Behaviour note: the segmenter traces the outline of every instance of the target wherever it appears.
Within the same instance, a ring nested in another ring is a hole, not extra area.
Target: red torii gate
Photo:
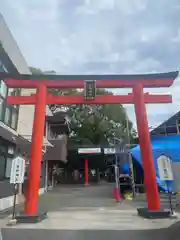
[[[16,77],[4,74],[0,74],[10,88],[36,88],[37,90],[35,95],[29,96],[7,96],[7,104],[26,104],[35,105],[35,109],[33,129],[32,137],[31,156],[29,167],[29,174],[24,213],[30,216],[36,216],[38,208],[38,193],[39,189],[43,139],[46,104],[121,104],[134,104],[135,107],[136,119],[141,151],[144,174],[144,180],[146,188],[146,192],[148,207],[149,210],[160,210],[160,202],[157,184],[151,145],[146,110],[145,103],[171,103],[172,99],[171,95],[153,95],[143,92],[143,88],[149,88],[170,87],[173,83],[179,72],[172,72],[168,73],[153,74],[137,75],[59,75],[18,75]],[[127,95],[115,96],[98,96],[93,100],[85,100],[83,96],[53,96],[47,93],[47,88],[84,88],[84,80],[96,80],[96,88],[132,88],[134,92]]]

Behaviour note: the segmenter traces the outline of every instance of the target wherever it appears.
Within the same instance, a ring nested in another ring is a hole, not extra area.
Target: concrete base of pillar
[[[137,208],[138,215],[144,218],[153,219],[160,219],[167,218],[171,218],[172,215],[171,214],[170,210],[163,210],[153,211],[149,210],[146,208],[139,208],[138,210]]]
[[[39,213],[36,215],[32,215],[34,216],[23,214],[18,215],[20,216],[16,216],[16,219],[17,223],[37,223],[42,221],[47,218],[47,213]]]

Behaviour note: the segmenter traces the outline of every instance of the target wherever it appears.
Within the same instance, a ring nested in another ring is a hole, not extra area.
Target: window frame
[[[5,142],[1,137],[0,139],[0,156],[4,157],[4,161],[5,161],[3,174],[2,179],[0,176],[0,182],[4,181],[6,179],[5,175],[6,171],[7,158],[8,154],[8,141],[6,144],[6,140]]]
[[[5,160],[4,176],[4,178],[5,179],[1,180],[0,181],[9,180],[10,178],[11,177],[6,177],[7,165],[7,163],[8,159],[12,159],[13,160],[15,156],[16,152],[16,145],[14,144],[9,144],[9,142],[1,138],[0,139],[0,145],[4,147],[5,151],[1,152],[3,151],[0,151],[0,154],[4,156]],[[11,153],[8,152],[9,148],[13,148],[13,152]]]
[[[9,153],[5,158],[5,163],[6,161],[5,166],[5,170],[4,179],[10,179],[11,172],[11,168],[13,159],[13,156],[9,156]],[[9,170],[8,168],[9,171],[10,169],[9,175],[10,176],[7,176],[7,165],[9,164],[7,164],[10,159],[11,161],[11,165]]]
[[[5,111],[6,103],[5,105],[5,101],[0,95],[0,102],[2,99],[2,112],[0,112],[0,121],[4,122]]]
[[[12,107],[11,110],[11,120],[10,127],[15,130],[17,130],[18,121],[19,113],[19,108],[15,109],[17,108]],[[16,122],[14,128],[12,125],[13,120],[12,122],[13,119],[13,116],[14,112],[16,115]]]
[[[4,162],[2,173],[2,177],[0,174],[0,182],[3,182],[6,178],[5,179],[6,165],[6,161],[7,163],[6,159],[6,155],[5,154],[0,152],[0,157],[1,159],[1,157],[5,159],[3,160]],[[0,160],[0,161],[1,161],[2,160]]]
[[[9,96],[16,96],[20,95],[20,91],[21,91],[19,88],[13,89],[13,95],[12,93],[11,95],[9,90],[12,88],[9,88],[6,86],[7,87],[6,96],[1,95],[1,91],[0,94],[0,99],[2,99],[2,103],[3,107],[2,111],[2,115],[0,115],[0,121],[1,121],[9,127],[13,129],[13,130],[17,130],[18,121],[19,109],[19,105],[10,105],[6,104],[6,97]],[[16,123],[14,127],[12,127],[12,117],[14,113],[17,115],[16,119]],[[9,119],[9,121],[7,122],[5,121],[6,113],[6,109],[9,109],[10,114]],[[0,80],[0,85],[2,84],[3,80]]]
[[[12,108],[8,106],[6,106],[4,116],[4,123],[8,126],[12,125],[11,124],[11,118],[12,112]],[[8,122],[6,122],[6,113],[7,109],[9,111]]]

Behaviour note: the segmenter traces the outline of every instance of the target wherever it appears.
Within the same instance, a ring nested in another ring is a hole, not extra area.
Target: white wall
[[[18,123],[17,132],[21,135],[32,135],[32,131],[34,115],[34,105],[20,105],[19,112]],[[21,95],[24,96],[28,96],[35,93],[37,91],[34,89],[22,89],[21,91]]]
[[[2,211],[9,208],[13,206],[13,204],[14,196],[8,196],[10,197],[2,198],[0,200],[0,211]],[[16,202],[17,205],[24,202],[24,197],[22,196],[18,196]],[[40,188],[39,191],[39,195],[41,195],[45,193],[45,188]]]
[[[19,113],[18,124],[17,130],[18,134],[23,135],[32,135],[32,131],[34,115],[34,106],[32,105],[21,105],[19,109]]]
[[[35,109],[34,105],[20,105],[19,112],[18,124],[17,131],[20,135],[24,136],[25,135],[32,135],[33,122],[34,118],[34,113]],[[34,89],[22,89],[21,94],[23,96],[28,96],[35,93],[37,91]],[[52,113],[50,111],[48,106],[46,106],[46,115],[52,115]]]

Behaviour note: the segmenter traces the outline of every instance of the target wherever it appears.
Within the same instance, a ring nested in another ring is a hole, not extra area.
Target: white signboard
[[[19,156],[14,159],[13,159],[11,168],[10,183],[14,184],[18,183],[22,183],[24,182],[25,166],[25,161],[21,156],[20,158]]]
[[[104,154],[108,155],[109,154],[115,154],[116,153],[116,149],[114,148],[104,148]]]
[[[171,159],[168,157],[164,155],[163,155],[159,157],[158,157],[157,161],[159,172],[160,180],[165,181],[172,181],[173,179],[173,173],[171,163]]]
[[[101,153],[101,148],[79,148],[78,151],[79,154],[90,154],[97,153]]]

